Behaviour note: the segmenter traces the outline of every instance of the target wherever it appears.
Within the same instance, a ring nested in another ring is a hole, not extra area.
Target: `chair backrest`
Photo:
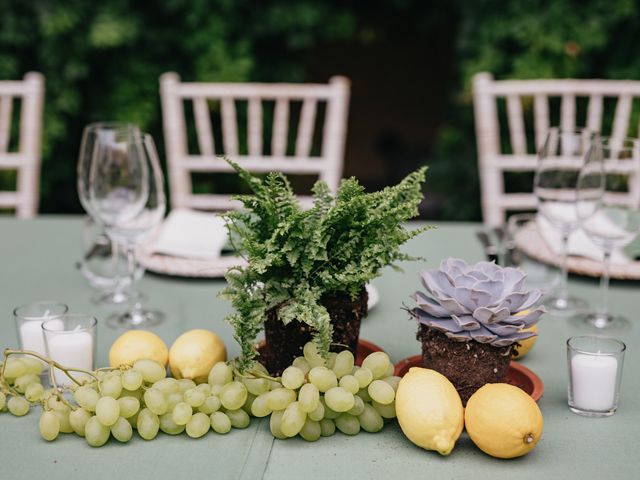
[[[38,210],[43,106],[44,94],[44,78],[40,73],[30,72],[24,76],[24,81],[0,81],[0,170],[17,170],[16,191],[0,191],[0,208],[14,208],[18,218],[29,218],[35,216]],[[17,149],[12,149],[11,140],[14,99],[20,99],[21,103]]]
[[[507,211],[532,210],[537,206],[535,195],[530,192],[505,192],[505,172],[534,172],[537,165],[536,153],[542,145],[551,122],[551,99],[559,98],[559,125],[564,131],[584,127],[594,132],[603,133],[603,121],[606,117],[605,101],[614,107],[610,131],[606,133],[615,138],[638,135],[638,131],[629,132],[632,122],[632,110],[634,98],[640,97],[640,81],[616,80],[587,80],[565,79],[543,80],[515,80],[495,81],[490,73],[482,72],[473,77],[473,93],[482,207],[484,222],[493,226],[503,225]],[[628,191],[618,197],[618,201],[634,205],[640,204],[640,181],[636,165],[611,164],[609,171],[628,176]],[[498,101],[505,100],[510,151],[505,152],[501,139]],[[587,101],[584,123],[578,121],[578,100]],[[526,129],[524,104],[532,114],[531,129]],[[527,138],[527,130],[533,130],[533,138]]]
[[[231,200],[228,194],[193,194],[191,172],[233,172],[232,168],[217,155],[224,154],[253,173],[277,171],[287,174],[314,175],[325,181],[334,192],[337,188],[342,175],[350,86],[349,80],[345,77],[333,76],[328,84],[201,83],[182,83],[176,72],[162,74],[160,81],[164,131],[172,206],[209,210],[226,210],[240,207],[240,203]],[[184,101],[192,102],[198,153],[189,152]],[[267,116],[262,113],[266,102],[274,102],[270,147],[265,145],[264,124]],[[220,131],[217,136],[222,145],[216,145],[210,106],[211,101],[219,102],[220,114]],[[317,113],[321,103],[326,103],[319,152],[313,152],[314,137],[320,117]],[[246,142],[242,142],[239,133],[244,130],[239,124],[238,105],[246,101]],[[293,101],[300,104],[299,120],[295,129],[291,113]],[[311,197],[299,197],[304,204],[308,204]]]

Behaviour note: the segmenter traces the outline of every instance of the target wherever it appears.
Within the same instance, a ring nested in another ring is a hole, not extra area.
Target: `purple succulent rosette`
[[[413,295],[418,306],[411,311],[419,322],[443,333],[451,339],[462,342],[472,340],[498,347],[504,347],[536,335],[531,332],[524,332],[521,330],[536,324],[545,310],[540,306],[523,315],[517,316],[518,313],[531,308],[543,296],[540,290],[525,291],[524,286],[526,275],[522,270],[510,267],[503,268],[492,262],[480,262],[472,266],[460,259],[450,258],[441,262],[440,266],[437,270],[423,271],[420,275],[428,296],[419,291]]]

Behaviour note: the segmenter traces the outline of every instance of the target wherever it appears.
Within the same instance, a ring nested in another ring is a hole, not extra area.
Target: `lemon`
[[[427,450],[434,450],[443,455],[448,455],[452,450],[463,429],[463,421],[464,413],[462,403],[459,395],[452,383],[445,377],[436,371],[424,368],[412,367],[399,383],[396,395],[396,412],[399,423],[404,434],[414,444]]]
[[[525,355],[532,349],[538,338],[538,325],[536,324],[529,328],[521,330],[524,332],[528,332],[531,331],[537,334],[534,336],[518,342],[521,345],[515,345],[512,354],[515,359],[521,359]]]
[[[210,331],[202,329],[196,329],[184,333],[175,340],[169,351],[169,364],[172,376],[177,379],[186,378],[191,379],[198,383],[206,382],[208,375],[214,364],[218,362],[226,360],[226,349],[224,344],[218,336]]]
[[[118,337],[111,347],[109,353],[109,362],[111,367],[117,367],[124,364],[133,364],[136,360],[143,359],[149,359],[154,360],[166,366],[168,359],[168,348],[162,339],[157,335],[151,332],[142,330],[130,330]]]
[[[485,385],[476,391],[467,402],[465,413],[465,426],[470,438],[483,452],[498,458],[512,458],[524,455],[534,449],[541,436],[543,428],[543,418],[540,410],[535,401],[520,388],[503,383]]]

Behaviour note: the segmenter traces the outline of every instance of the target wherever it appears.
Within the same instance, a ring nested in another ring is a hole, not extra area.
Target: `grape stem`
[[[247,370],[248,375],[241,372],[233,364],[232,368],[235,375],[242,378],[259,378],[266,379],[271,381],[280,382],[282,377],[274,377],[270,376],[258,371],[254,370]]]

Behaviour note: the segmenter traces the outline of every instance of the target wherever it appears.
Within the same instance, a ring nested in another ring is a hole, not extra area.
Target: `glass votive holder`
[[[93,316],[82,314],[66,314],[57,318],[45,321],[41,326],[44,333],[45,345],[48,357],[69,370],[72,377],[79,381],[86,379],[90,376],[74,369],[89,371],[94,370],[94,362],[96,347],[97,320]],[[64,371],[54,367],[53,377],[58,387],[67,386],[76,383]]]
[[[44,321],[55,319],[60,316],[66,314],[68,310],[68,306],[60,302],[48,301],[41,301],[21,306],[14,309],[14,316],[19,348],[23,350],[29,350],[45,356],[46,352],[42,327]]]
[[[567,340],[567,355],[569,376],[568,393],[568,405],[572,412],[580,415],[592,417],[603,417],[613,415],[617,409],[624,357],[626,345],[620,340],[598,336],[576,336]]]

